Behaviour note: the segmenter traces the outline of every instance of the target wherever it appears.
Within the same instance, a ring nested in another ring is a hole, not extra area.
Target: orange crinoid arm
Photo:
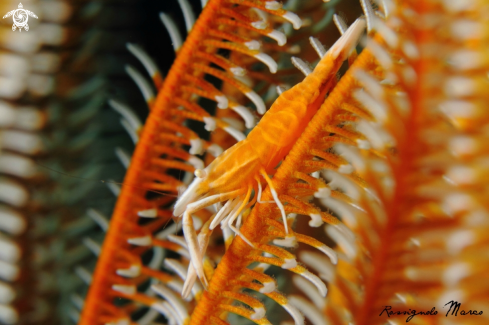
[[[131,311],[136,310],[142,305],[154,308],[169,317],[175,317],[173,307],[168,309],[161,299],[140,292],[138,286],[154,278],[164,283],[175,284],[174,277],[162,271],[147,268],[141,260],[141,254],[155,247],[161,247],[184,254],[187,250],[174,242],[154,237],[155,232],[163,227],[170,219],[168,205],[184,187],[186,183],[166,171],[175,169],[185,175],[205,166],[197,156],[206,151],[212,156],[217,156],[225,149],[210,141],[206,141],[182,124],[187,118],[205,123],[208,130],[221,129],[227,132],[238,141],[245,137],[239,129],[242,122],[219,119],[212,116],[196,103],[197,95],[215,101],[220,109],[228,108],[236,112],[250,128],[255,124],[253,113],[240,102],[233,100],[204,79],[205,74],[212,75],[237,89],[252,101],[260,113],[264,113],[265,106],[262,100],[249,86],[235,79],[233,74],[239,69],[228,60],[216,54],[218,49],[226,49],[263,62],[274,72],[278,66],[271,57],[255,48],[258,42],[249,35],[271,35],[282,43],[284,35],[270,28],[258,29],[251,24],[260,18],[251,8],[255,8],[291,21],[296,28],[300,27],[301,21],[295,14],[282,10],[280,6],[270,6],[263,1],[210,0],[194,26],[187,40],[177,54],[177,58],[160,89],[156,101],[149,103],[152,109],[144,127],[139,134],[139,140],[120,193],[91,283],[79,324],[90,325],[113,323],[129,324]],[[158,285],[152,289],[159,295],[166,297],[167,292]],[[238,30],[246,27],[250,30],[247,37],[240,37]],[[156,196],[150,190],[163,191],[171,196]],[[204,222],[210,215],[204,211],[198,215]],[[182,145],[190,145],[190,153],[183,150]],[[139,222],[141,218],[153,218],[148,222]],[[243,18],[247,24],[235,26]],[[219,65],[222,69],[214,68],[210,62]],[[185,314],[178,314],[178,319],[185,319]],[[120,305],[121,298],[128,303]]]

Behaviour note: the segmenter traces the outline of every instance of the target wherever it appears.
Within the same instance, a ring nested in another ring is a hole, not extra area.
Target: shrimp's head
[[[248,141],[244,140],[238,143],[224,152],[218,157],[208,166],[204,169],[198,169],[194,172],[196,177],[187,189],[177,201],[174,208],[174,216],[180,216],[185,212],[187,205],[210,195],[222,194],[240,189],[246,190],[250,183],[254,180],[261,165],[259,160],[250,147]]]
[[[179,217],[185,212],[187,205],[191,203],[196,201],[204,196],[209,192],[208,177],[209,169],[211,166],[206,167],[208,168],[202,169],[197,169],[195,172],[195,178],[179,199],[176,201],[174,209],[174,216]]]

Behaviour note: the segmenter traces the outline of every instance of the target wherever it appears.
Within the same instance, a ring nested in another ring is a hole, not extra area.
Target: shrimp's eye
[[[196,169],[194,173],[195,176],[199,178],[203,178],[207,175],[205,170],[203,169]]]

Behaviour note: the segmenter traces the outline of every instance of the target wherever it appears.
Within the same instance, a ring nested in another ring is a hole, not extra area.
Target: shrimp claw
[[[197,236],[195,230],[193,226],[193,221],[190,214],[187,210],[183,216],[183,222],[182,220],[184,234],[186,239],[189,251],[191,261],[193,268],[197,274],[198,277],[201,281],[206,290],[208,286],[208,282],[206,278],[203,270],[202,255],[200,251]]]

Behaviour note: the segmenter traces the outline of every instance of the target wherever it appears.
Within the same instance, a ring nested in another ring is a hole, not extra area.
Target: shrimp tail
[[[339,58],[341,62],[345,60],[356,45],[362,33],[364,32],[366,24],[365,19],[359,18],[352,24],[342,36],[329,50],[326,55],[330,54],[333,59],[337,59]]]
[[[343,62],[349,55],[356,45],[365,29],[366,24],[365,20],[360,18],[356,20],[323,56],[313,71],[306,76],[304,80],[282,94],[275,102],[285,106],[284,101],[288,103],[292,101],[297,102],[301,100],[304,105],[309,106],[317,99],[320,94],[330,90],[333,84],[329,81],[334,80],[335,75],[341,66]],[[316,104],[313,106],[318,108]]]

